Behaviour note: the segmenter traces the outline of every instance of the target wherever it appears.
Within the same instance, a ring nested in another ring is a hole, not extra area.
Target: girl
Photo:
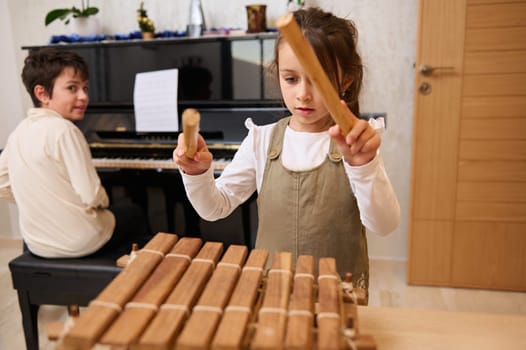
[[[355,116],[359,115],[358,98],[362,82],[363,70],[360,57],[356,49],[357,33],[353,23],[316,8],[311,8],[294,12],[295,20],[312,46],[334,87],[340,94],[355,125],[347,135],[342,135],[339,128],[333,121],[318,92],[314,88],[289,45],[282,36],[278,36],[275,46],[275,59],[271,66],[277,75],[283,99],[291,115],[271,125],[256,126],[249,119],[246,123],[249,132],[232,161],[219,178],[213,179],[212,157],[202,137],[198,137],[198,151],[191,160],[185,156],[186,147],[182,134],[172,157],[181,170],[186,191],[191,203],[203,218],[211,221],[226,217],[256,190],[258,194],[258,227],[256,247],[276,251],[289,251],[296,257],[301,254],[312,255],[317,259],[321,257],[335,257],[340,275],[351,271],[354,285],[368,290],[369,270],[365,228],[380,235],[391,233],[399,224],[399,204],[385,171],[379,151],[380,137],[372,124]]]

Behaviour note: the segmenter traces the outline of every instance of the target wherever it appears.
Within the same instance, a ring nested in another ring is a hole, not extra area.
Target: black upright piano
[[[240,219],[228,222],[229,226],[214,226],[201,220],[188,202],[176,165],[171,159],[177,141],[178,131],[140,132],[136,131],[133,98],[136,73],[178,68],[178,115],[174,115],[181,126],[181,114],[187,108],[196,108],[201,114],[200,130],[214,156],[213,165],[218,176],[232,158],[247,133],[244,123],[249,116],[258,125],[274,122],[288,114],[282,102],[277,81],[268,71],[267,67],[274,56],[274,45],[276,34],[271,32],[230,36],[207,36],[199,38],[159,38],[152,40],[140,40],[108,41],[93,43],[58,44],[52,46],[61,49],[74,50],[84,57],[88,63],[90,71],[90,103],[84,119],[76,124],[84,133],[89,143],[95,165],[110,196],[125,196],[142,206],[150,219],[152,231],[166,231],[186,235],[197,235],[227,243],[253,245],[256,218],[249,201],[235,212]],[[363,113],[362,118],[386,118],[385,113]],[[183,214],[176,217],[174,207],[183,208]],[[29,46],[22,49],[33,50],[43,46]],[[206,236],[216,230],[216,235]]]
[[[214,156],[213,165],[217,175],[230,160],[247,133],[244,122],[248,116],[257,124],[272,123],[286,114],[275,79],[268,74],[266,67],[273,56],[275,33],[260,33],[237,36],[207,36],[199,38],[176,38],[144,40],[109,41],[93,43],[58,44],[52,46],[57,48],[76,51],[87,60],[90,72],[90,103],[84,119],[77,123],[89,142],[94,162],[102,180],[111,197],[123,195],[140,204],[149,215],[152,230],[165,230],[175,232],[174,206],[180,202],[184,210],[184,223],[179,234],[188,235],[201,235],[201,222],[186,198],[180,177],[171,157],[178,135],[178,131],[138,132],[135,127],[133,96],[136,73],[178,68],[178,110],[179,126],[182,113],[186,108],[196,108],[201,114],[200,130]],[[250,208],[243,206],[242,221],[237,224],[243,231],[243,243],[232,239],[232,243],[250,244]],[[160,215],[152,219],[152,213],[164,212],[164,223],[158,223]],[[156,189],[160,196],[152,198],[152,189]],[[43,46],[29,46],[22,49],[33,50]]]

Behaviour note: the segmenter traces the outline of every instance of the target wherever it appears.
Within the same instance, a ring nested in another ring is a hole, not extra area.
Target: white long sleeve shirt
[[[212,167],[203,174],[193,176],[181,172],[189,200],[202,218],[209,221],[214,221],[228,216],[254,192],[260,190],[264,172],[268,146],[274,124],[255,126],[249,118],[245,124],[249,131],[232,161],[224,170],[219,178],[214,179]],[[398,200],[386,173],[381,157],[379,153],[372,161],[365,165],[354,167],[345,163],[345,169],[353,191],[357,199],[362,222],[367,229],[379,235],[385,235],[391,232],[399,225],[400,211]],[[318,133],[297,132],[287,127],[284,140],[282,155],[283,166],[291,170],[296,171],[312,169],[322,163],[328,153],[330,142],[330,137],[327,131]],[[382,125],[375,125],[372,120],[373,127],[382,129]]]
[[[43,257],[75,257],[87,255],[99,249],[111,238],[115,225],[115,217],[107,208],[109,203],[108,197],[93,166],[89,147],[80,130],[70,121],[65,119],[51,109],[33,108],[28,111],[28,115],[9,136],[6,146],[0,156],[0,198],[14,199],[19,210],[19,221],[22,237],[32,252]]]

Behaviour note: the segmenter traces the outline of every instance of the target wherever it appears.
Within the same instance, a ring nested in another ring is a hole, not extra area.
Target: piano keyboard
[[[170,169],[177,169],[178,167],[176,163],[171,159],[154,159],[110,158],[94,158],[93,161],[94,166],[99,169],[117,168],[124,169],[155,169],[159,170]],[[226,159],[213,159],[212,165],[215,171],[222,171],[230,161]]]

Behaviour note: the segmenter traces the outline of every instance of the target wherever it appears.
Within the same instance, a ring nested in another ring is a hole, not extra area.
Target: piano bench
[[[75,305],[85,306],[98,295],[121,270],[116,264],[117,256],[101,254],[83,258],[46,259],[35,256],[28,251],[9,262],[13,286],[17,290],[19,304],[22,316],[22,322],[27,350],[39,350],[38,331],[38,312],[40,305]]]

